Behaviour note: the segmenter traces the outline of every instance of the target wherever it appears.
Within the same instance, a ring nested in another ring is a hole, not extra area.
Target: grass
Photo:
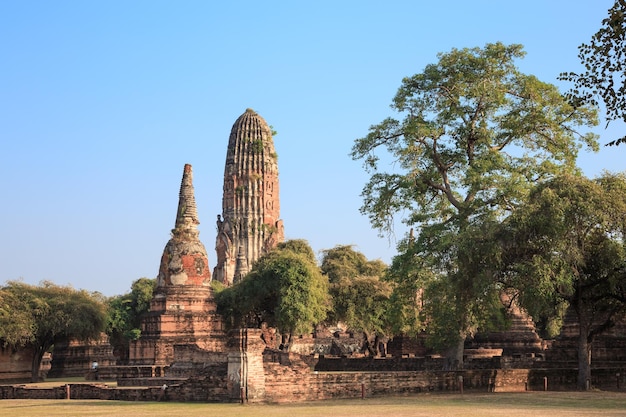
[[[539,392],[511,393],[423,394],[407,397],[399,397],[344,400],[289,404],[256,405],[189,403],[130,402],[87,400],[0,400],[0,416],[5,417],[50,416],[100,416],[123,415],[135,417],[154,417],[178,415],[188,417],[216,415],[223,417],[257,417],[261,416],[284,417],[317,416],[349,417],[360,416],[431,417],[491,417],[500,416],[563,417],[626,416],[626,392]]]
[[[67,384],[103,384],[107,385],[111,387],[117,387],[117,382],[109,380],[88,381],[83,377],[66,377],[61,379],[49,378],[44,381],[32,383],[28,383],[22,384],[29,387],[46,388],[52,388],[66,385]]]

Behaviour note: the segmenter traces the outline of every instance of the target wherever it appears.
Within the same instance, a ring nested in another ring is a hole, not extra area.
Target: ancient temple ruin
[[[162,254],[156,288],[148,313],[142,320],[141,338],[131,344],[129,355],[130,363],[134,365],[158,365],[169,366],[174,360],[174,345],[192,346],[205,351],[224,351],[224,332],[221,318],[216,312],[216,306],[210,285],[211,275],[206,249],[200,240],[197,227],[199,223],[192,181],[192,166],[185,165],[179,193],[179,201],[175,224],[171,238],[167,243]]]
[[[217,261],[213,275],[214,279],[228,286],[237,282],[248,273],[254,261],[273,248],[284,239],[283,223],[280,219],[280,208],[277,157],[274,147],[271,129],[263,118],[251,109],[247,109],[235,122],[232,127],[228,144],[224,175],[222,214],[218,215],[217,224],[218,232],[216,240]]]
[[[174,228],[161,257],[156,289],[147,314],[142,318],[140,339],[130,343],[129,364],[112,364],[111,350],[106,341],[55,345],[52,374],[58,368],[59,376],[82,375],[95,359],[99,362],[101,379],[117,379],[118,388],[94,385],[81,391],[74,387],[73,397],[137,400],[161,400],[163,383],[168,386],[168,401],[253,402],[309,401],[330,398],[352,398],[437,391],[458,391],[459,381],[468,389],[488,391],[518,391],[544,388],[547,380],[556,390],[576,385],[576,339],[578,331],[570,315],[560,337],[551,345],[539,337],[529,316],[504,293],[502,301],[508,312],[511,326],[507,330],[479,333],[466,341],[464,369],[444,369],[444,358],[424,344],[425,334],[414,337],[395,335],[389,342],[385,354],[376,361],[362,353],[362,340],[347,331],[343,333],[321,326],[313,333],[299,337],[290,352],[278,349],[271,329],[226,329],[225,318],[218,314],[211,282],[217,280],[228,286],[235,283],[248,273],[255,261],[285,238],[280,212],[277,158],[269,125],[255,112],[248,108],[235,122],[230,133],[224,176],[222,212],[217,221],[218,231],[216,242],[217,262],[212,275],[206,250],[199,238],[199,221],[194,192],[191,164],[184,167]],[[622,323],[594,343],[593,386],[606,388],[626,383],[623,364],[626,359],[626,324]],[[15,378],[29,371],[29,364],[19,358],[19,353],[0,348],[0,378]],[[0,398],[21,395],[17,388],[5,389],[0,384]]]

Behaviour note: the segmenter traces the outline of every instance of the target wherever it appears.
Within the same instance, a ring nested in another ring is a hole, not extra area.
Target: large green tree
[[[324,320],[329,307],[327,278],[322,274],[315,261],[314,253],[306,241],[301,240],[283,242],[274,250],[258,259],[254,264],[249,274],[237,284],[223,290],[217,294],[218,311],[225,317],[231,318],[233,326],[246,326],[259,327],[264,323],[271,327],[276,327],[280,333],[286,335],[284,346],[289,348],[294,334],[310,333],[316,325]]]
[[[33,382],[39,380],[39,371],[43,355],[52,348],[56,342],[68,339],[86,340],[99,337],[106,327],[106,307],[100,294],[94,294],[64,286],[58,286],[50,282],[44,282],[37,287],[18,281],[10,281],[0,289],[0,341],[15,348],[26,347],[33,347],[31,378]]]
[[[528,202],[507,219],[502,241],[508,242],[506,254],[510,268],[505,269],[505,276],[511,286],[518,290],[521,303],[535,319],[555,320],[569,307],[574,311],[579,329],[578,346],[578,389],[587,389],[590,378],[591,349],[594,338],[612,326],[616,318],[626,312],[626,174],[605,174],[594,181],[578,176],[561,176],[538,186],[531,194]]]
[[[130,341],[139,339],[141,332],[141,319],[142,315],[149,311],[150,304],[156,284],[156,279],[140,278],[133,282],[129,293],[109,298],[106,302],[108,309],[108,320],[106,332],[113,347],[116,358],[123,364],[127,362],[128,358],[128,350]]]
[[[375,356],[379,355],[379,341],[383,338],[390,336],[390,319],[388,315],[389,299],[391,292],[391,287],[389,283],[383,280],[387,267],[381,260],[368,260],[361,252],[355,251],[351,245],[341,245],[323,251],[321,271],[329,277],[329,291],[332,301],[332,305],[328,319],[330,323],[343,322],[350,331],[363,333],[365,346],[370,355]]]
[[[492,312],[482,312],[484,298],[493,299],[495,289],[488,269],[476,274],[484,260],[471,258],[476,247],[462,243],[469,240],[482,245],[481,234],[525,198],[531,185],[562,171],[574,171],[578,148],[583,145],[597,150],[596,137],[591,134],[577,134],[577,128],[597,123],[596,110],[585,106],[573,108],[555,86],[520,72],[514,62],[525,55],[521,45],[494,43],[481,48],[461,49],[438,55],[439,61],[425,67],[424,71],[403,80],[391,107],[400,114],[401,119],[389,118],[371,127],[367,136],[356,140],[350,155],[356,160],[362,159],[371,177],[362,193],[364,200],[361,211],[369,216],[371,223],[383,233],[392,231],[394,218],[400,215],[406,224],[418,233],[413,242],[407,240],[399,245],[399,258],[392,263],[391,277],[401,277],[392,270],[403,270],[399,291],[407,287],[417,289],[425,285],[436,285],[447,292],[444,311],[448,325],[434,326],[442,317],[428,317],[428,323],[444,332],[450,359],[461,362],[463,341]],[[418,280],[426,277],[428,282],[407,282],[408,277]]]
[[[602,102],[606,110],[607,126],[611,121],[620,120],[626,123],[626,0],[615,0],[614,4],[608,11],[608,15],[602,22],[602,26],[592,37],[589,43],[584,43],[579,46],[579,52],[578,56],[585,68],[584,72],[572,72],[562,73],[558,79],[574,82],[574,87],[570,90],[569,94],[574,103],[593,103]],[[626,135],[609,142],[608,145],[617,145],[626,141]]]

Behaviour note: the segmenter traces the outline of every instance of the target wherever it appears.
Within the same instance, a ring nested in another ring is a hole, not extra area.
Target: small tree
[[[278,243],[276,247],[277,251],[290,251],[302,255],[309,260],[312,264],[316,264],[317,262],[314,251],[306,240],[302,239],[291,239],[286,241]]]
[[[589,103],[596,104],[599,100],[604,104],[606,111],[607,125],[614,120],[621,120],[626,123],[626,0],[615,0],[614,5],[608,11],[608,17],[602,21],[602,27],[592,37],[590,42],[580,45],[578,56],[585,68],[585,72],[581,73],[570,72],[561,74],[558,79],[573,82],[575,86],[569,91],[569,96],[576,105],[583,103]],[[626,141],[626,136],[611,141],[606,145],[618,145]]]
[[[139,339],[141,332],[141,319],[142,315],[149,311],[150,304],[156,284],[156,279],[140,278],[132,283],[130,293],[109,298],[106,302],[108,307],[108,322],[106,331],[108,335],[116,356],[124,364],[128,358],[128,350],[130,341]]]
[[[362,253],[355,251],[350,245],[339,245],[332,249],[324,250],[321,267],[323,273],[328,276],[330,284],[329,291],[332,301],[332,306],[328,318],[328,322],[343,322],[349,330],[362,333],[365,341],[365,349],[373,356],[379,356],[379,340],[390,335],[390,321],[388,316],[389,298],[391,291],[391,285],[383,280],[387,267],[381,260],[368,261]]]
[[[313,252],[308,244],[303,246],[301,241],[287,241],[256,261],[249,274],[237,284],[223,290],[217,294],[218,311],[225,317],[231,317],[232,325],[260,327],[263,323],[277,328],[279,332],[286,335],[285,345],[290,348],[293,335],[311,332],[314,326],[323,321],[329,308],[328,297],[328,283],[314,261]]]
[[[591,346],[596,336],[613,326],[615,319],[626,310],[626,175],[606,174],[594,181],[575,176],[563,176],[538,186],[532,193],[528,202],[509,218],[502,239],[508,242],[505,278],[520,293],[520,302],[536,320],[559,321],[566,307],[573,309],[579,329],[578,346],[578,389],[587,389],[591,371]]]
[[[0,339],[6,344],[15,347],[32,347],[34,351],[32,359],[31,380],[35,383],[39,378],[39,370],[43,356],[56,342],[69,339],[86,340],[99,337],[106,327],[106,308],[99,294],[92,294],[82,290],[76,290],[70,287],[58,286],[50,282],[43,282],[39,287],[16,281],[9,281],[0,291]]]

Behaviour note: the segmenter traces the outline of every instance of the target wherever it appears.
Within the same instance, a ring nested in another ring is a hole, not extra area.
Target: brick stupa
[[[216,241],[217,262],[213,275],[214,279],[228,286],[237,282],[248,273],[254,262],[284,240],[283,222],[279,219],[280,211],[277,156],[274,148],[271,129],[263,118],[251,109],[247,109],[233,124],[229,139],[225,167],[222,206],[222,215],[217,217],[218,234]]]
[[[216,312],[216,306],[210,285],[211,277],[206,249],[199,239],[198,218],[192,181],[192,166],[185,165],[180,189],[177,216],[171,239],[167,242],[162,255],[156,287],[149,311],[142,319],[141,338],[130,345],[130,363],[134,365],[170,365],[174,360],[174,346],[178,346],[214,352],[224,351],[224,327],[221,318]]]

